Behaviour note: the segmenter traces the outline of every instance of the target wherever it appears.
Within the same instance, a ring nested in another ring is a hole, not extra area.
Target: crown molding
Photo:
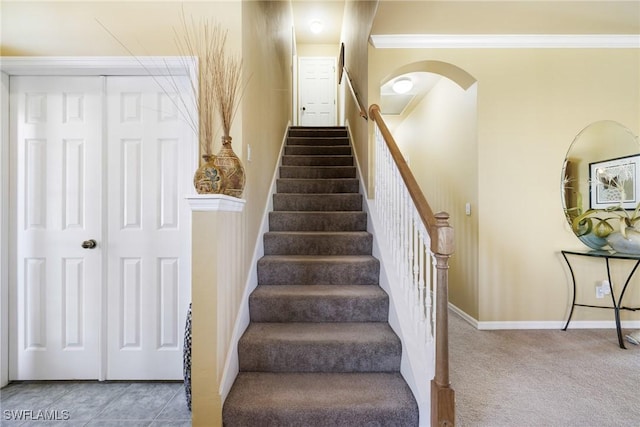
[[[640,48],[640,35],[614,34],[594,34],[588,35],[556,34],[547,35],[529,34],[505,34],[501,35],[465,34],[396,34],[392,35],[370,35],[370,42],[376,48],[521,48],[625,48],[636,49]]]

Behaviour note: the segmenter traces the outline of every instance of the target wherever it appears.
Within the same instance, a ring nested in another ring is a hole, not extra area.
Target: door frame
[[[9,255],[11,248],[15,248],[15,234],[10,228],[10,204],[5,202],[10,197],[9,171],[10,167],[9,138],[9,81],[11,76],[149,76],[153,77],[168,76],[188,76],[197,86],[198,78],[198,62],[196,57],[157,56],[141,57],[3,57],[0,61],[0,113],[1,118],[0,125],[0,198],[3,202],[0,208],[0,360],[0,388],[9,382],[9,299],[15,297],[10,294],[9,283],[11,277],[15,277],[16,272]],[[104,380],[106,375],[104,354],[99,375],[99,380]],[[193,159],[194,171],[198,161],[197,142],[193,148]],[[187,269],[191,270],[191,254],[188,253]],[[198,116],[191,105],[192,111],[187,112],[197,120]],[[101,350],[104,346],[104,331],[101,331]],[[107,303],[103,291],[103,305]]]
[[[296,92],[295,106],[296,110],[295,119],[296,124],[301,125],[301,104],[300,100],[301,92],[300,87],[302,79],[300,77],[300,71],[302,68],[300,63],[306,60],[312,59],[321,60],[329,60],[333,61],[334,75],[334,125],[338,124],[338,108],[337,104],[338,100],[337,67],[337,62],[335,57],[327,56],[298,56],[295,63],[296,67],[296,86],[295,84]]]

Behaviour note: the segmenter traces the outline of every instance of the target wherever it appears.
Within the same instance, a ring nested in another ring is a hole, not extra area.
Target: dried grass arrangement
[[[180,29],[174,28],[175,42],[182,58],[198,57],[199,61],[199,82],[191,82],[194,99],[198,100],[195,107],[198,113],[199,129],[199,139],[202,154],[209,155],[213,153],[213,143],[218,129],[216,115],[220,121],[224,137],[229,137],[232,123],[241,98],[242,60],[238,55],[228,55],[226,45],[228,31],[222,29],[221,25],[204,18],[197,21],[192,17],[188,22],[183,10]],[[194,123],[196,130],[198,124]]]

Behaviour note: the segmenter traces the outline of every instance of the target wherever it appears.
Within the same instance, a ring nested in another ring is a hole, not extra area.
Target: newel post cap
[[[449,221],[450,215],[446,212],[439,212],[434,215],[436,219],[435,228],[437,238],[432,241],[432,252],[437,255],[449,256],[453,254],[455,249],[453,228],[450,226]]]

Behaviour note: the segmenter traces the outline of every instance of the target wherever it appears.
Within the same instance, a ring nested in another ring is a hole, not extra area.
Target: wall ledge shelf
[[[216,211],[225,212],[242,212],[247,200],[220,194],[193,194],[185,197],[190,207],[193,212],[212,212]]]

